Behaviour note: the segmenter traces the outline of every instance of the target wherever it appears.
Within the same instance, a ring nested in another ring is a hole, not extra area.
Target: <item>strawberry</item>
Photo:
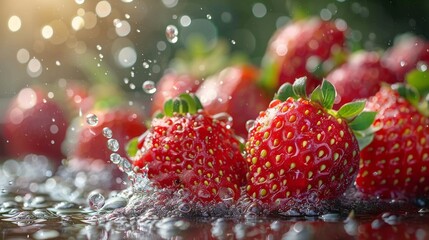
[[[394,46],[389,49],[384,56],[383,59],[384,64],[395,73],[399,81],[404,81],[406,74],[417,67],[419,63],[425,63],[427,66],[429,63],[429,42],[423,39],[416,36],[408,35],[403,35],[396,40]]]
[[[371,112],[362,112],[366,102],[361,101],[346,104],[337,111],[332,110],[335,98],[335,88],[327,81],[323,81],[322,85],[314,90],[309,99],[306,95],[305,78],[299,78],[293,86],[288,83],[284,84],[276,95],[276,99],[271,102],[267,110],[260,113],[249,133],[246,149],[249,171],[247,177],[248,182],[247,191],[249,195],[267,205],[270,210],[288,210],[294,203],[309,204],[314,207],[322,201],[338,198],[353,181],[358,168],[359,158],[359,145],[354,133],[363,136],[360,143],[362,147],[366,144],[365,140],[370,139],[372,134],[364,135],[364,130],[370,126],[375,114]]]
[[[377,111],[378,114],[374,122],[374,128],[379,130],[375,132],[373,142],[365,149],[361,153],[361,158],[359,171],[356,181],[356,187],[362,192],[370,196],[374,196],[384,198],[412,198],[422,196],[429,196],[429,177],[427,177],[429,158],[429,118],[418,110],[420,106],[426,106],[426,102],[422,105],[418,105],[418,93],[411,88],[403,85],[394,85],[395,90],[388,86],[384,86],[377,94],[369,99],[366,108],[371,111]]]
[[[293,83],[296,78],[307,76],[307,82],[308,91],[310,91],[321,82],[321,77],[325,76],[325,72],[329,71],[332,66],[341,61],[342,52],[345,52],[345,36],[346,24],[342,21],[323,21],[317,18],[312,18],[293,22],[279,29],[272,37],[269,42],[262,64],[264,69],[262,83],[267,89],[276,89],[284,83]]]
[[[234,125],[233,127],[237,135],[243,137],[247,137],[246,123],[249,119],[253,119],[269,104],[269,100],[265,93],[256,83],[259,72],[257,68],[249,65],[240,65],[238,66],[228,67],[219,73],[206,79],[201,85],[197,91],[196,94],[201,100],[202,105],[207,113],[213,115],[225,112],[229,114],[234,119]]]
[[[245,180],[245,161],[240,152],[240,144],[226,122],[213,118],[203,111],[201,104],[197,97],[187,94],[183,94],[178,98],[167,101],[164,108],[164,116],[152,120],[151,127],[139,140],[137,153],[133,158],[133,165],[141,172],[145,173],[157,187],[175,190],[183,189],[190,193],[191,198],[204,203],[213,202],[219,202],[225,198],[239,199],[240,189]]]
[[[89,162],[96,160],[108,161],[112,152],[107,146],[108,138],[103,135],[103,129],[108,128],[111,130],[112,134],[111,138],[116,139],[118,142],[120,147],[117,153],[125,157],[125,145],[133,138],[139,136],[142,132],[146,131],[146,127],[144,123],[145,119],[143,115],[139,113],[136,109],[128,108],[121,108],[117,107],[112,109],[95,110],[91,112],[98,117],[98,124],[94,126],[91,126],[85,122],[87,119],[80,118],[78,119],[80,127],[76,126],[69,130],[73,136],[68,136],[69,140],[74,140],[69,147],[71,148],[68,156],[72,161],[75,166],[74,161],[84,163],[82,167],[88,167],[90,166]]]
[[[336,101],[336,105],[342,105],[345,103],[358,99],[367,98],[375,94],[380,88],[380,82],[393,83],[397,82],[397,79],[393,72],[392,72],[381,64],[380,55],[375,52],[361,52],[357,52],[351,55],[347,61],[347,62],[331,72],[326,78],[329,81],[334,85],[338,93]]]
[[[153,97],[152,108],[151,110],[153,114],[162,110],[165,102],[169,99],[177,97],[183,93],[194,93],[198,88],[200,81],[196,78],[188,74],[180,74],[173,72],[166,74],[161,78],[157,84],[157,90]]]
[[[10,156],[20,158],[30,153],[43,155],[59,163],[64,156],[61,150],[61,145],[65,137],[68,125],[68,121],[63,110],[56,101],[48,97],[48,95],[42,88],[23,88],[11,102],[5,115],[3,130],[6,143],[5,147],[7,152]]]

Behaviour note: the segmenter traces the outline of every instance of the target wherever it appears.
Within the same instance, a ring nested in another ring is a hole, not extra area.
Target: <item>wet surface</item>
[[[138,189],[129,187],[123,190],[115,191],[103,189],[103,184],[106,179],[104,175],[85,172],[73,172],[65,168],[50,176],[39,174],[28,174],[25,178],[13,175],[14,171],[29,172],[37,165],[40,172],[49,172],[50,166],[45,158],[33,155],[22,161],[9,160],[2,165],[0,183],[2,190],[0,194],[0,239],[429,239],[429,212],[425,198],[412,203],[404,201],[383,202],[379,200],[364,200],[354,197],[352,191],[334,206],[317,211],[309,208],[303,216],[302,209],[292,210],[286,213],[269,214],[253,203],[246,204],[246,199],[240,199],[241,203],[235,204],[227,202],[208,208],[183,202],[177,198],[177,193],[166,193],[147,188],[142,193],[132,193]],[[105,175],[110,170],[103,169]]]

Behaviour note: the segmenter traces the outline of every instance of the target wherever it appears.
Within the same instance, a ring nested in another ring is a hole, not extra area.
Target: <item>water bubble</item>
[[[54,230],[45,229],[41,229],[39,230],[33,234],[34,239],[54,239],[59,237],[60,235],[60,233],[58,231]]]
[[[110,161],[115,164],[119,164],[121,160],[121,156],[117,153],[112,153],[110,156]]]
[[[176,26],[172,25],[168,25],[166,28],[165,34],[167,39],[170,43],[176,43],[178,40],[178,30]]]
[[[190,204],[186,203],[183,203],[179,205],[178,208],[180,212],[184,213],[188,213],[190,212],[192,208]]]
[[[105,203],[105,199],[103,195],[101,193],[93,191],[88,196],[87,200],[90,208],[94,210],[97,210],[103,207]]]
[[[206,18],[207,16],[207,19],[211,20],[212,18],[213,17],[209,14],[207,14]]]
[[[245,128],[246,126],[246,129],[248,132],[252,130],[251,129],[255,126],[256,121],[254,120],[248,120],[246,123]]]
[[[143,62],[142,64],[143,68],[148,69],[149,68],[149,64],[147,62]]]
[[[102,131],[103,131],[103,136],[107,138],[112,138],[113,134],[112,130],[110,128],[106,127],[104,127]]]
[[[146,93],[151,94],[155,93],[157,89],[156,90],[156,86],[154,82],[150,80],[148,80],[144,82],[142,86],[143,89]]]
[[[126,206],[128,201],[127,200],[127,199],[120,197],[112,197],[107,200],[104,205],[101,209],[101,210],[105,210],[107,211],[116,209],[121,208]]]
[[[233,199],[235,194],[233,190],[230,188],[221,188],[219,191],[219,195],[220,199],[222,199],[224,201],[232,200]]]
[[[118,151],[119,149],[119,142],[115,139],[110,139],[107,141],[107,145],[110,150],[114,152]]]
[[[91,126],[96,126],[98,123],[98,117],[94,114],[91,113],[87,115],[86,118],[87,123]]]

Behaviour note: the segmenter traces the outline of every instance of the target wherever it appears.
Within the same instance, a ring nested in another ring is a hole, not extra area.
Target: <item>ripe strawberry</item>
[[[262,84],[268,89],[276,89],[284,83],[292,83],[299,77],[307,76],[308,86],[308,91],[310,91],[320,84],[322,78],[335,64],[340,62],[341,53],[345,51],[345,31],[347,26],[344,21],[323,21],[317,18],[295,21],[278,30],[272,37],[269,42],[267,50],[262,63],[264,70]]]
[[[54,100],[49,98],[47,93],[40,88],[23,88],[17,95],[10,104],[5,116],[3,128],[4,136],[7,142],[5,146],[7,152],[10,156],[19,158],[31,153],[36,154],[43,155],[59,163],[64,156],[61,150],[61,145],[65,137],[68,125],[68,121],[65,116],[65,112],[62,109]]]
[[[324,200],[334,199],[340,196],[353,181],[358,168],[359,158],[359,148],[358,141],[353,132],[362,135],[364,130],[370,126],[375,114],[376,113],[362,112],[365,102],[355,102],[344,105],[338,112],[331,109],[335,98],[335,88],[327,81],[323,81],[322,85],[314,90],[309,100],[305,93],[305,78],[299,78],[292,87],[289,83],[283,85],[267,110],[260,113],[249,133],[249,137],[246,144],[247,162],[249,167],[247,193],[254,198],[258,199],[272,210],[286,210],[295,203],[308,204],[314,206]],[[370,134],[361,140],[370,139]],[[365,145],[364,140],[360,144]]]
[[[383,58],[384,64],[395,73],[399,81],[404,81],[406,74],[417,67],[418,63],[421,62],[429,66],[429,42],[423,39],[416,36],[404,35],[398,39],[395,43],[393,47],[388,50]]]
[[[234,122],[233,128],[238,136],[247,137],[246,122],[250,119],[254,119],[269,103],[269,99],[259,86],[257,86],[256,82],[259,72],[255,67],[248,65],[242,65],[240,66],[228,67],[216,75],[208,78],[202,83],[196,94],[201,100],[202,105],[207,113],[213,115],[220,113],[226,112],[233,118]]]
[[[238,199],[240,195],[240,188],[243,184],[245,179],[245,162],[240,152],[239,142],[225,122],[211,117],[201,109],[201,104],[197,98],[187,94],[183,94],[177,99],[167,101],[164,110],[165,116],[153,119],[150,129],[139,140],[138,150],[134,160],[133,165],[139,168],[141,172],[147,173],[148,178],[154,182],[158,187],[176,190],[184,189],[191,194],[192,198],[201,202],[219,202],[224,198]]]
[[[411,98],[410,97],[418,94],[403,86],[396,85],[398,92],[387,86],[381,88],[379,92],[368,101],[366,109],[379,112],[373,124],[375,128],[380,130],[375,132],[373,142],[365,149],[361,153],[360,169],[356,181],[356,187],[362,192],[371,196],[375,196],[385,198],[410,198],[422,196],[429,196],[429,177],[427,177],[429,158],[429,118],[421,113],[417,107],[417,97]],[[413,100],[414,105],[410,103],[402,95]]]
[[[74,161],[82,162],[84,167],[89,167],[90,166],[89,162],[96,160],[108,161],[112,152],[107,146],[108,139],[103,134],[103,129],[108,128],[112,131],[112,138],[117,140],[120,147],[117,153],[125,157],[125,145],[133,138],[139,136],[142,132],[146,131],[145,120],[142,114],[138,113],[136,109],[126,108],[116,108],[112,109],[97,110],[90,112],[98,116],[98,124],[95,126],[91,126],[86,123],[86,119],[80,118],[78,119],[80,127],[76,126],[69,130],[71,135],[67,137],[72,140],[68,157]]]
[[[157,90],[154,95],[152,103],[152,108],[151,110],[153,114],[162,110],[165,102],[169,99],[177,97],[183,93],[194,93],[198,88],[200,81],[188,74],[168,73],[161,78],[157,84]]]
[[[381,82],[392,83],[397,82],[397,79],[393,72],[392,72],[381,64],[380,55],[375,52],[358,52],[351,55],[347,62],[330,73],[326,78],[329,81],[334,85],[338,93],[336,101],[336,105],[340,106],[348,102],[358,99],[367,98],[375,94],[380,88]]]

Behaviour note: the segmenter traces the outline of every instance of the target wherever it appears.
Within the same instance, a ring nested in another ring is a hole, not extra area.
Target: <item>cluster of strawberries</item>
[[[240,65],[229,67],[214,76],[203,80],[188,75],[169,73],[158,84],[158,91],[154,97],[154,111],[159,113],[152,121],[149,130],[138,139],[137,148],[129,152],[137,152],[132,158],[136,171],[143,172],[160,188],[185,189],[191,193],[192,199],[202,202],[216,203],[228,198],[238,199],[242,193],[240,189],[245,189],[248,196],[259,201],[272,210],[287,210],[292,202],[315,204],[326,200],[337,199],[354,183],[357,189],[365,195],[392,199],[423,197],[429,196],[429,178],[427,174],[429,163],[429,121],[425,95],[429,89],[427,84],[429,75],[425,67],[429,60],[429,43],[417,37],[404,37],[385,53],[361,51],[350,54],[346,44],[347,27],[343,20],[325,21],[314,18],[291,23],[277,31],[270,41],[260,72],[254,67]],[[274,95],[274,101],[267,100],[267,95]]]
[[[429,63],[429,42],[414,36],[404,36],[384,53],[366,51],[352,52],[346,47],[347,25],[343,20],[327,21],[314,18],[289,23],[272,36],[260,68],[248,64],[232,65],[204,79],[189,73],[167,73],[159,80],[152,104],[153,119],[148,130],[143,116],[137,110],[121,109],[97,112],[100,121],[96,127],[78,123],[73,125],[60,107],[45,93],[36,89],[24,89],[16,98],[7,112],[4,127],[5,148],[10,155],[33,153],[46,155],[53,159],[108,159],[111,152],[106,146],[106,139],[102,134],[104,127],[111,129],[122,147],[132,138],[137,137],[129,147],[128,152],[137,172],[144,172],[156,186],[173,190],[186,189],[193,200],[205,203],[214,203],[229,199],[239,199],[243,192],[274,210],[285,210],[292,202],[307,202],[311,204],[338,198],[354,183],[358,191],[369,196],[388,198],[404,198],[425,197],[429,196],[429,124],[426,95],[429,91],[429,73],[426,68]],[[94,101],[91,94],[82,89],[68,86],[66,95],[72,104],[68,107],[80,112],[94,112]],[[70,139],[75,141],[67,157],[61,149],[68,127],[71,131]],[[121,148],[119,154],[126,155]]]

